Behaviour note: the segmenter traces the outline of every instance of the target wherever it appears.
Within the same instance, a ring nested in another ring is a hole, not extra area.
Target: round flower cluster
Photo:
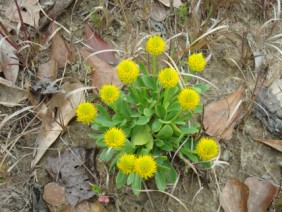
[[[119,89],[114,85],[105,85],[101,88],[100,92],[100,96],[103,102],[107,104],[112,104],[117,101],[117,100],[119,97]]]
[[[204,70],[206,65],[206,62],[205,58],[204,58],[202,53],[196,53],[198,54],[193,54],[188,57],[188,59],[187,63],[190,69],[191,70],[196,72],[200,72]]]
[[[118,77],[120,81],[126,84],[132,84],[136,79],[139,73],[139,69],[137,64],[130,60],[124,60],[120,62],[117,67],[117,71]]]
[[[194,110],[199,105],[200,101],[200,97],[197,91],[191,88],[186,88],[182,90],[178,96],[178,100],[180,105],[181,105],[183,109],[188,110]]]
[[[78,122],[82,122],[82,124],[89,124],[93,122],[97,114],[97,110],[95,106],[92,104],[88,102],[84,102],[79,104],[76,110],[77,120]]]
[[[146,51],[153,55],[157,55],[156,56],[161,54],[165,51],[166,45],[165,41],[159,36],[157,35],[153,36],[151,36],[146,43]]]
[[[121,129],[114,127],[112,127],[105,132],[104,136],[104,140],[107,146],[113,148],[119,148],[124,146],[126,137],[124,133]]]
[[[219,152],[219,147],[218,143],[214,140],[213,139],[204,137],[199,140],[196,146],[196,152],[201,159],[204,160],[209,160],[217,156]]]
[[[119,159],[117,163],[117,166],[122,173],[127,174],[134,172],[135,173],[142,178],[146,180],[147,179],[151,177],[156,173],[157,169],[157,164],[155,160],[152,156],[148,155],[142,155],[138,157],[132,154],[123,154]]]
[[[178,73],[172,68],[166,68],[162,70],[161,70],[158,75],[158,78],[164,89],[165,88],[172,88],[176,86],[178,82],[179,78]]]

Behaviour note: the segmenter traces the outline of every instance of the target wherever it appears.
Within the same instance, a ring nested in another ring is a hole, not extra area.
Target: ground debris
[[[97,178],[95,175],[95,149],[88,149],[86,150],[82,148],[75,148],[71,150],[70,149],[66,150],[61,154],[53,158],[48,157],[45,168],[52,177],[53,179],[57,180],[62,183],[65,187],[66,199],[69,204],[74,207],[78,203],[88,199],[95,195],[91,188],[90,183],[97,183]],[[89,170],[92,174],[87,171],[85,167]]]

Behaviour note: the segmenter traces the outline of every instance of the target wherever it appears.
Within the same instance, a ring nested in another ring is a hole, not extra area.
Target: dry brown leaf
[[[45,115],[38,134],[36,140],[35,156],[31,163],[32,169],[36,165],[44,154],[57,138],[62,132],[63,132],[64,128],[75,115],[75,110],[80,102],[84,102],[85,98],[83,91],[80,91],[69,96],[66,95],[70,92],[84,86],[80,83],[66,83],[61,87],[62,93],[58,93],[53,96],[48,106],[48,110]]]
[[[13,83],[0,77],[0,104],[5,106],[12,107],[19,105],[20,102],[26,99],[27,99],[27,93],[23,90],[18,87]]]
[[[122,84],[119,80],[118,78],[116,69],[94,55],[90,56],[91,53],[87,50],[85,49],[81,49],[81,54],[85,60],[84,63],[88,65],[94,69],[93,71],[92,78],[92,85],[98,89],[105,84],[113,84],[117,86],[122,86]],[[93,91],[97,92],[97,89]]]
[[[182,5],[184,4],[180,1],[182,0],[173,0],[173,7],[177,8],[181,6]],[[160,2],[166,6],[166,7],[170,7],[170,0],[157,0]]]
[[[45,77],[45,78],[49,78],[53,80],[53,81],[57,79],[57,62],[53,59],[52,59],[47,62],[43,64],[40,64],[38,68],[37,78],[41,79]]]
[[[94,52],[106,50],[113,49],[113,47],[99,36],[97,33],[88,26],[86,26],[85,29],[85,38],[86,44],[92,48],[91,50],[94,54]],[[108,63],[116,66],[118,61],[114,54],[114,52],[104,52],[96,55],[99,58]]]
[[[52,39],[51,48],[51,55],[50,57],[56,61],[58,66],[58,68],[64,68],[66,63],[70,60],[71,60],[72,55],[70,47],[66,44],[61,36],[60,36],[57,31],[56,33]],[[55,25],[53,25],[51,30],[53,33],[55,29]]]
[[[3,38],[0,34],[0,72],[3,72],[6,79],[11,81],[14,83],[16,82],[18,74],[19,68],[19,61],[15,53],[16,50],[7,42],[5,38]]]
[[[18,1],[18,2],[20,9],[22,18],[24,23],[34,27],[36,28],[38,27],[38,23],[39,21],[41,8],[39,4],[39,0],[21,0],[23,1]],[[20,22],[19,14],[15,3],[16,2],[12,1],[11,2],[8,6],[5,13],[5,16],[9,19],[16,22]]]
[[[209,104],[205,107],[204,112],[203,124],[207,134],[211,136],[218,136],[223,139],[230,140],[232,137],[232,133],[237,120],[239,116],[239,110],[238,106],[242,98],[243,93],[245,89],[241,86],[238,90],[224,98],[217,101]],[[230,116],[233,114],[232,118],[230,120]]]
[[[270,205],[277,192],[277,187],[267,180],[260,179],[256,177],[248,177],[245,181],[245,183],[249,188],[248,211],[250,212],[254,211],[255,212],[265,212]]]
[[[243,183],[236,179],[231,179],[227,181],[220,197],[220,203],[223,208],[225,212],[248,212],[247,204],[249,193],[249,189],[247,185]]]
[[[95,148],[90,149],[78,148],[71,149],[66,149],[63,153],[59,154],[54,158],[48,157],[45,168],[54,180],[59,180],[65,188],[65,193],[67,202],[73,207],[79,203],[90,198],[95,194],[91,188],[91,184],[99,183],[96,181],[97,176],[93,177],[94,173],[96,173],[95,164],[96,155],[95,154]],[[92,174],[90,175],[89,170]]]
[[[73,212],[107,212],[107,210],[105,208],[100,202],[96,201],[95,203],[85,201],[81,203],[74,208]],[[65,208],[60,212],[72,212],[71,207],[72,206],[69,206]]]
[[[255,138],[253,139],[259,142],[263,143],[281,152],[282,152],[282,140],[278,140],[266,139]]]
[[[167,18],[170,13],[170,11],[164,7],[164,5],[157,2],[155,3],[153,2],[151,7],[150,14],[150,18],[151,18],[159,22],[161,22],[165,20],[165,18]]]

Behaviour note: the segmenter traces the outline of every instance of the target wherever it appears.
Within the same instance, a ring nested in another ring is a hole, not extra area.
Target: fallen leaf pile
[[[51,176],[55,180],[56,180],[64,186],[64,189],[52,184],[48,192],[52,192],[48,196],[45,192],[45,200],[49,198],[48,202],[52,202],[53,205],[64,203],[64,199],[57,199],[52,197],[52,193],[60,192],[62,195],[65,194],[66,199],[69,204],[74,207],[80,202],[87,200],[92,197],[94,193],[91,189],[91,183],[93,184],[97,183],[97,178],[95,175],[96,171],[95,166],[95,149],[74,148],[75,149],[70,150],[66,150],[61,154],[53,158],[49,157],[47,158],[45,167],[47,171]]]

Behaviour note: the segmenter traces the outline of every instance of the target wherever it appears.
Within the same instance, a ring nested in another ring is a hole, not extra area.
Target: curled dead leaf
[[[224,98],[217,101],[209,104],[205,107],[204,111],[203,124],[207,134],[211,136],[218,136],[223,139],[230,140],[232,137],[233,130],[236,123],[240,115],[240,110],[244,88],[241,86],[238,90]]]
[[[248,177],[245,181],[245,183],[249,188],[248,211],[250,212],[254,211],[255,212],[265,212],[270,205],[277,191],[277,187],[267,180],[260,179],[256,177]]]
[[[3,38],[0,34],[0,72],[3,72],[6,79],[15,83],[17,79],[19,68],[19,61],[16,55],[15,56],[16,49],[9,44],[6,40],[7,39]]]
[[[37,78],[41,79],[44,78],[49,78],[54,81],[55,80],[57,79],[57,62],[53,59],[52,59],[47,62],[43,64],[40,64],[38,68]]]
[[[259,142],[263,143],[281,152],[282,152],[282,140],[278,140],[266,139],[255,138],[253,139]]]
[[[34,154],[34,158],[31,163],[32,169],[37,164],[44,154],[57,138],[64,130],[64,128],[75,115],[75,110],[80,102],[84,102],[85,98],[83,91],[81,90],[75,93],[75,92],[68,96],[68,93],[84,86],[80,83],[66,83],[61,87],[62,93],[58,93],[53,96],[49,103],[47,112],[44,117],[38,134],[36,140],[36,146]]]
[[[226,182],[226,183],[223,189],[222,194],[220,197],[220,203],[223,208],[225,212],[248,212],[247,202],[248,200],[249,193],[249,189],[247,185],[236,179],[231,179]]]

